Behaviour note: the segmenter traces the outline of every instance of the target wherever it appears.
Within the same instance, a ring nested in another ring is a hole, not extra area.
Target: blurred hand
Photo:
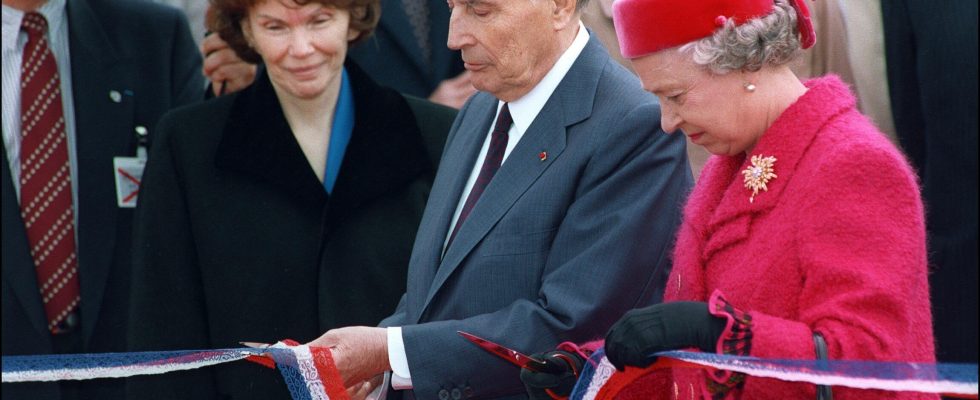
[[[201,51],[204,57],[203,68],[204,75],[211,81],[213,93],[217,96],[234,92],[249,86],[254,81],[257,69],[256,65],[245,62],[216,34],[208,34],[202,42]]]
[[[546,366],[544,371],[537,372],[522,368],[520,377],[524,384],[530,400],[550,400],[554,398],[566,398],[571,394],[585,361],[580,355],[574,353],[556,350],[549,352],[530,355],[534,359],[545,361]]]
[[[373,378],[347,388],[347,393],[350,400],[365,400],[383,381],[383,375],[378,375]]]
[[[465,71],[456,77],[442,81],[428,99],[433,102],[457,109],[461,108],[465,101],[476,92],[470,81],[472,73],[469,71]]]
[[[623,370],[625,366],[646,367],[656,360],[647,356],[655,352],[692,347],[696,347],[706,352],[715,352],[718,339],[725,330],[727,321],[723,318],[714,316],[709,313],[707,302],[671,302],[628,311],[607,333],[605,344],[606,356],[617,369]]]
[[[363,385],[364,381],[371,379],[391,369],[388,359],[387,340],[386,328],[357,326],[332,329],[307,345],[314,346],[327,347],[331,349],[333,359],[340,374],[344,381],[344,386],[349,390],[356,385]]]

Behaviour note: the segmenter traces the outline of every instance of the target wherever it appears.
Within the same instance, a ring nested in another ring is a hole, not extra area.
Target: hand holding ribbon
[[[332,329],[308,344],[310,346],[326,347],[331,349],[334,362],[343,380],[345,387],[350,388],[366,381],[391,369],[388,359],[387,336],[385,328],[357,326]]]

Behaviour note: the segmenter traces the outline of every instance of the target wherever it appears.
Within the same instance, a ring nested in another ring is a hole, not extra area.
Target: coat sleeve
[[[134,225],[134,243],[128,338],[129,351],[185,350],[210,348],[208,337],[206,309],[187,205],[187,195],[182,185],[182,172],[179,166],[180,153],[174,147],[173,134],[178,131],[172,113],[163,118],[157,130],[161,135],[152,148],[142,181]],[[212,374],[207,368],[134,378],[127,383],[127,397],[146,399],[215,399]]]
[[[799,213],[797,244],[799,263],[803,276],[797,321],[778,318],[757,310],[748,310],[753,319],[751,355],[759,357],[815,359],[813,333],[819,333],[826,339],[829,359],[929,362],[934,361],[925,254],[924,216],[915,177],[900,155],[893,149],[862,147],[858,150],[827,154],[814,176],[796,178],[809,178]],[[787,385],[785,392],[813,398],[812,385],[797,385],[762,379],[748,379],[744,395],[752,398],[752,391],[767,385]],[[886,397],[894,394],[878,393]]]
[[[479,332],[488,339],[527,352],[548,351],[563,341],[582,342],[600,337],[626,310],[660,299],[669,265],[669,253],[680,218],[681,205],[692,181],[682,135],[667,135],[658,129],[658,111],[652,102],[625,112],[602,142],[595,143],[594,153],[575,184],[578,188],[552,242],[541,278],[537,299],[515,301],[505,308],[459,320],[436,321],[403,327],[403,336],[416,399],[435,399],[458,388],[466,397],[487,398],[524,393],[517,368],[481,350],[459,336],[456,331]]]

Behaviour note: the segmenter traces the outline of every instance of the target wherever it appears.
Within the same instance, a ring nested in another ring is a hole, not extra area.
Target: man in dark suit
[[[585,1],[482,1],[450,0],[449,47],[460,50],[478,92],[461,110],[451,130],[413,248],[406,291],[395,313],[380,324],[389,328],[349,327],[329,331],[309,345],[332,347],[336,363],[348,386],[363,391],[376,384],[380,373],[393,371],[393,395],[419,399],[526,398],[517,368],[485,352],[460,337],[457,331],[465,331],[525,352],[547,351],[564,341],[581,342],[601,336],[626,309],[660,300],[669,263],[668,252],[679,220],[682,203],[692,181],[685,154],[683,136],[667,135],[658,129],[660,114],[656,98],[641,90],[636,78],[608,56],[605,48],[582,27],[578,14]]]
[[[978,293],[978,158],[977,154],[978,108],[977,2],[968,0],[943,2],[941,6],[927,0],[890,0],[881,2],[885,43],[889,92],[896,132],[901,145],[919,174],[926,213],[930,272],[929,276],[938,361],[976,363],[978,359],[978,322],[977,315]]]
[[[404,93],[423,98],[442,95],[436,92],[447,91],[453,84],[447,81],[460,75],[464,71],[460,53],[445,47],[448,33],[449,11],[444,0],[382,0],[382,12],[377,29],[367,41],[351,49],[349,55],[380,83]],[[473,91],[471,85],[459,102],[454,104],[457,109]],[[468,75],[463,75],[461,84],[469,85]]]
[[[80,0],[3,0],[3,111],[2,214],[2,355],[8,355],[123,351],[125,347],[132,209],[119,206],[114,157],[136,157],[138,137],[148,132],[166,110],[202,98],[203,80],[200,73],[200,58],[191,39],[185,18],[175,9],[142,1]],[[122,380],[85,382],[3,384],[2,399],[113,398]],[[34,204],[63,204],[65,217],[56,221],[63,232],[58,241],[36,244],[38,220],[46,218]],[[40,186],[54,182],[34,173],[36,154],[53,154],[43,162],[58,162],[68,174],[52,175],[65,190],[34,193],[32,187],[40,180]],[[21,124],[21,117],[43,121],[53,116],[52,140],[28,149],[35,127]],[[61,91],[28,92],[41,71],[49,71],[51,86]],[[62,256],[55,273],[44,272],[55,255]],[[32,116],[40,99],[45,113],[56,109],[57,113]],[[24,55],[46,52],[52,56],[35,59]],[[44,148],[47,143],[66,144]],[[20,73],[29,68],[34,76]],[[135,203],[131,197],[123,205]],[[44,246],[52,246],[47,255]]]

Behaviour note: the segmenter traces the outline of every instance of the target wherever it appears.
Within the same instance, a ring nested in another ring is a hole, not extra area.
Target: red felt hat
[[[769,14],[774,9],[773,0],[616,0],[613,6],[615,26],[622,53],[625,58],[634,58],[664,49],[682,45],[709,36],[729,19],[734,19],[736,25],[740,25],[748,20]],[[798,28],[801,33],[801,43],[804,49],[812,46],[815,39],[809,12],[803,0],[789,0],[798,13]]]

